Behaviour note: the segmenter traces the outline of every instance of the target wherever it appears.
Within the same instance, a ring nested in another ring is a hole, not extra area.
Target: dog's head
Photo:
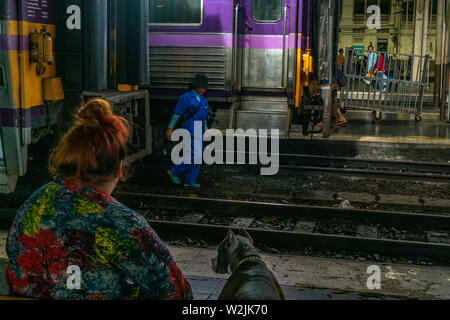
[[[229,267],[235,257],[240,250],[245,250],[245,248],[253,248],[253,240],[251,236],[244,229],[240,229],[237,235],[230,229],[225,239],[219,244],[217,257],[212,259],[212,267],[213,271],[217,273],[222,274],[228,273]]]

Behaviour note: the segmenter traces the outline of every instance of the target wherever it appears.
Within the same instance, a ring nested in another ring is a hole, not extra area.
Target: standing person
[[[386,69],[385,68],[385,58],[384,49],[382,49],[377,61],[375,70],[376,70],[377,75],[377,93],[382,93],[386,92],[386,81],[382,81],[378,79],[387,79],[387,77],[385,73]]]
[[[202,154],[203,140],[203,135],[207,130],[207,120],[209,113],[209,106],[208,102],[204,96],[208,87],[208,79],[206,75],[202,74],[197,74],[191,84],[191,89],[178,98],[178,102],[174,110],[174,114],[166,131],[167,140],[171,140],[173,130],[180,118],[182,128],[188,130],[191,136],[191,143],[190,147],[191,153],[191,159],[190,163],[184,163],[184,161],[177,165],[174,165],[167,171],[172,182],[178,186],[182,183],[180,177],[184,174],[184,186],[189,187],[200,188],[200,184],[196,183],[200,170],[201,164],[195,164],[195,157]],[[195,125],[201,125],[202,137],[195,137],[194,132]]]
[[[350,50],[349,53],[347,72],[349,74],[356,74],[357,70],[357,64],[356,66],[357,60],[354,50]],[[344,62],[345,64],[345,60],[344,58]]]
[[[345,58],[344,54],[344,50],[342,48],[339,50],[338,63],[338,71],[336,77],[337,77],[336,81],[339,87],[340,91],[342,87],[346,85],[346,81],[344,73]],[[340,106],[338,106],[336,110],[337,110],[338,118],[336,125],[340,126],[344,125],[348,122],[347,121],[342,112]],[[351,50],[349,55],[350,59],[350,63],[352,63],[353,58],[352,60],[353,53]],[[356,72],[352,68],[351,72]]]
[[[373,47],[371,44],[368,48],[369,52],[367,67],[367,76],[371,77],[369,78],[371,79],[367,80],[366,81],[367,84],[372,84],[372,86],[374,86],[374,82],[372,80],[372,75],[376,74],[375,73],[375,69],[377,60],[377,55],[374,51],[373,53]]]
[[[77,112],[75,122],[52,153],[49,162],[49,171],[55,176],[54,180],[36,191],[18,211],[8,235],[6,246],[9,262],[6,271],[6,277],[12,295],[39,299],[114,300],[121,299],[192,299],[190,287],[171,255],[167,247],[149,225],[144,217],[114,199],[111,194],[122,177],[129,131],[129,124],[124,118],[114,115],[109,104],[105,100],[96,99],[90,101]]]
[[[344,49],[343,51],[342,47],[339,51],[338,60],[338,66],[339,70],[343,72],[345,63]]]

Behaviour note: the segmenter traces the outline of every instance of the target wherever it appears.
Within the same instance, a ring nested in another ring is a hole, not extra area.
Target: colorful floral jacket
[[[115,200],[107,194],[79,186],[74,182],[55,180],[41,188],[30,197],[18,211],[7,239],[7,253],[10,261],[5,272],[11,294],[41,299],[192,299],[190,287],[172,257],[167,247],[143,217]]]

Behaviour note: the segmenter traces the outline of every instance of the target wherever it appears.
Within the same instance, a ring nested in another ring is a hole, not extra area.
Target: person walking
[[[196,183],[197,178],[202,164],[196,163],[195,159],[202,155],[203,149],[203,134],[208,130],[207,125],[207,119],[209,114],[210,108],[207,100],[204,96],[208,87],[208,79],[206,75],[202,74],[197,74],[191,84],[190,90],[178,98],[178,102],[173,112],[173,115],[166,131],[166,138],[170,141],[172,137],[173,131],[177,123],[181,120],[181,127],[189,132],[191,136],[191,143],[188,147],[191,151],[191,158],[188,164],[183,161],[179,164],[173,165],[167,172],[172,182],[177,185],[182,185],[181,176],[184,176],[184,187],[200,188],[200,184]],[[195,137],[195,126],[201,127],[202,137]]]

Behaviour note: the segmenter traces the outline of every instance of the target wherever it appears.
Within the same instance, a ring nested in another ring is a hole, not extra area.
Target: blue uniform
[[[188,130],[191,136],[191,164],[186,164],[182,162],[181,164],[175,165],[170,169],[173,175],[178,176],[185,175],[185,184],[190,185],[194,185],[199,173],[201,165],[193,163],[195,155],[199,156],[202,154],[203,144],[203,136],[201,137],[201,141],[194,142],[194,122],[197,121],[202,123],[202,134],[207,130],[206,124],[206,120],[209,114],[209,105],[205,97],[199,95],[193,90],[191,90],[179,97],[178,102],[174,110],[174,118],[187,117],[193,113],[198,107],[201,103],[201,105],[197,113],[192,117],[183,122],[181,126],[184,129]],[[168,128],[175,126],[172,120]]]

